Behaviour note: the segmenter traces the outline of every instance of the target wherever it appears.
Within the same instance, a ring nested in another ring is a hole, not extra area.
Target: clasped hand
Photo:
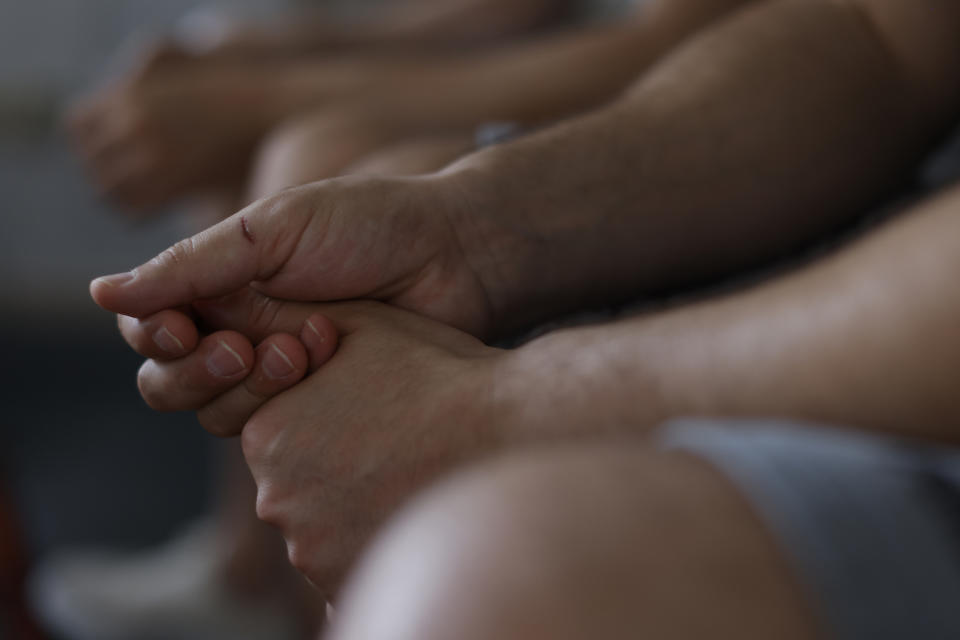
[[[497,447],[499,369],[509,355],[446,323],[481,327],[483,297],[469,268],[446,243],[444,223],[432,230],[425,216],[412,221],[389,209],[390,198],[379,201],[377,226],[364,213],[365,194],[401,187],[390,184],[333,184],[307,185],[248,209],[177,246],[130,273],[95,280],[90,291],[100,306],[119,313],[119,328],[130,346],[147,358],[137,380],[146,403],[159,410],[195,410],[205,428],[220,436],[242,435],[243,450],[258,487],[257,515],[282,529],[292,563],[321,588],[334,589],[366,541],[390,513],[415,490],[453,466]],[[353,298],[378,297],[392,305],[370,300],[327,304],[292,300]],[[345,206],[317,206],[334,195],[354,205],[345,216]],[[401,303],[421,313],[397,308]],[[414,235],[404,243],[405,229]]]

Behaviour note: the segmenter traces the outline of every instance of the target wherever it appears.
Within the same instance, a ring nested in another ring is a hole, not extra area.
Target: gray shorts
[[[687,451],[709,461],[731,479],[744,494],[773,533],[823,621],[836,638],[845,640],[960,639],[960,449],[935,447],[817,426],[740,420],[680,420],[665,425],[657,435],[662,447]]]

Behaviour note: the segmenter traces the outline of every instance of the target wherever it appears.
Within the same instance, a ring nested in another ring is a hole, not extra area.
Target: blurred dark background
[[[134,35],[164,29],[198,3],[185,0],[6,0],[0,3],[0,310],[0,357],[3,365],[0,389],[0,600],[0,639],[9,640],[33,637],[23,623],[16,583],[32,562],[54,548],[79,545],[141,547],[160,541],[201,510],[207,499],[211,441],[197,426],[192,415],[157,415],[141,403],[134,377],[140,361],[117,336],[113,317],[92,305],[86,287],[93,276],[129,269],[158,252],[185,233],[176,214],[148,223],[132,223],[99,202],[70,152],[60,127],[62,110],[72,96],[109,72],[117,50]],[[278,0],[220,2],[228,10],[266,13],[282,3]]]

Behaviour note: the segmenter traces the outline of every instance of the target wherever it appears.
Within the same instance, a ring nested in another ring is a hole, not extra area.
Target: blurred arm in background
[[[132,211],[153,209],[187,196],[213,192],[229,194],[218,218],[277,189],[342,174],[379,150],[424,138],[455,135],[460,140],[434,169],[471,148],[473,128],[486,121],[515,121],[532,125],[555,120],[596,106],[617,96],[627,85],[688,36],[751,0],[661,0],[644,5],[631,20],[455,55],[408,51],[392,54],[364,50],[341,56],[313,55],[239,62],[216,56],[210,59],[182,54],[162,55],[141,66],[139,72],[99,91],[75,107],[70,118],[72,134],[94,180],[104,194]],[[277,158],[276,146],[296,147],[296,157]],[[414,163],[415,173],[426,169],[422,163]],[[481,5],[468,3],[476,12]]]
[[[352,49],[403,47],[423,48],[436,46],[442,48],[475,45],[517,35],[545,26],[554,25],[568,13],[569,0],[448,0],[444,2],[433,0],[405,0],[381,4],[358,15],[347,17],[320,9],[303,11],[264,23],[239,21],[230,23],[226,15],[221,29],[210,30],[211,39],[206,42],[187,42],[206,54],[231,56],[296,55],[320,52],[341,52]]]

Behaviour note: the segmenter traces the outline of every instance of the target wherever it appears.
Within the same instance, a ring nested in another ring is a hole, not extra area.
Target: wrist
[[[500,335],[528,325],[531,308],[524,304],[526,293],[536,288],[535,273],[523,269],[523,256],[527,254],[531,238],[522,234],[522,229],[511,216],[516,205],[514,196],[505,190],[496,160],[485,150],[466,157],[437,174],[436,178],[454,204],[444,208],[467,266],[473,271],[487,295],[495,334]]]
[[[582,202],[576,184],[572,184],[561,165],[566,164],[548,135],[535,135],[508,144],[491,147],[470,155],[450,166],[444,173],[465,195],[463,199],[469,205],[458,210],[459,218],[455,223],[470,262],[489,292],[496,325],[503,331],[516,331],[579,309],[611,302],[607,292],[615,278],[603,276],[611,259],[609,249],[617,243],[605,241],[604,216]]]
[[[672,415],[655,374],[655,370],[623,343],[619,323],[608,324],[560,330],[547,334],[502,356],[497,397],[505,412],[501,439],[509,444],[549,442],[610,435],[643,435]]]

